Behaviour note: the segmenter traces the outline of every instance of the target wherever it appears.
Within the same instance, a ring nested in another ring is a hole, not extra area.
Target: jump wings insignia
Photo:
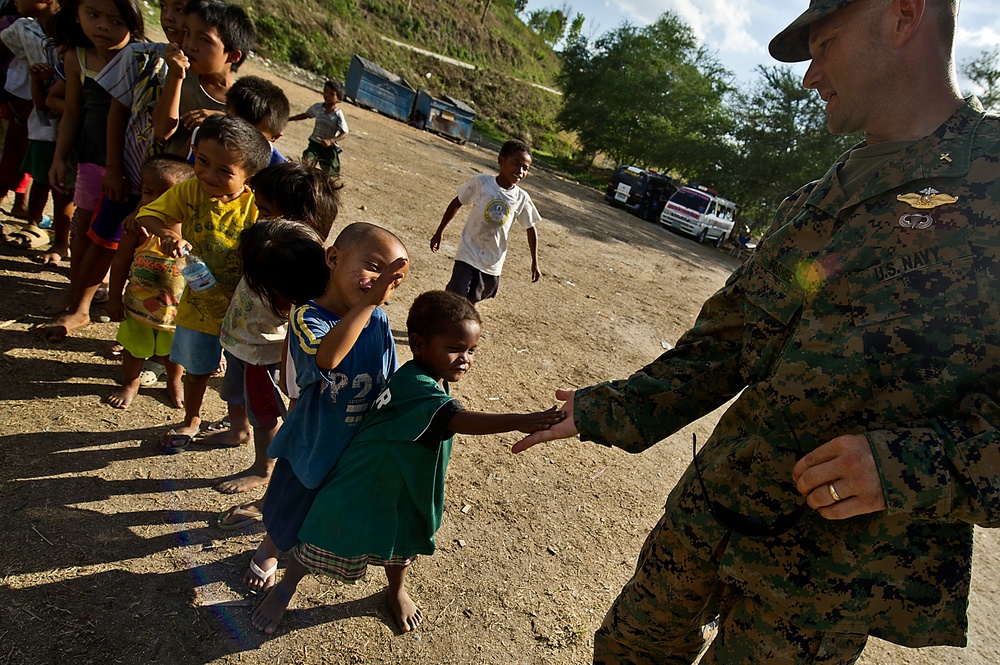
[[[943,194],[932,188],[929,187],[922,190],[918,193],[913,193],[898,195],[897,200],[906,203],[919,210],[924,210],[936,208],[936,207],[957,202],[958,198],[947,194]]]

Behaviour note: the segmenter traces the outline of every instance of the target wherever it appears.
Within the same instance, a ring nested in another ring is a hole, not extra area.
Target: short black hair
[[[335,79],[329,79],[324,83],[324,88],[328,88],[335,92],[340,101],[345,101],[345,97],[346,91],[344,83]]]
[[[251,177],[267,166],[270,161],[272,148],[270,142],[255,128],[246,121],[238,117],[222,114],[212,114],[200,125],[195,141],[195,148],[197,152],[197,145],[206,140],[215,140],[238,157],[239,163],[247,176]]]
[[[481,326],[482,322],[479,314],[473,304],[467,298],[448,291],[435,290],[422,293],[413,301],[408,314],[406,323],[408,336],[418,335],[426,341],[435,335],[446,333],[452,330],[464,321],[472,321]]]
[[[256,43],[256,31],[253,23],[248,14],[241,6],[219,0],[192,0],[185,6],[185,15],[195,14],[218,31],[225,52],[241,51],[241,58],[230,66],[235,73],[243,63]]]
[[[530,156],[532,153],[530,148],[525,142],[518,140],[509,140],[504,143],[500,149],[499,154],[500,157],[506,157],[513,154],[524,153]]]
[[[290,103],[282,88],[272,82],[257,76],[243,76],[236,80],[226,94],[226,104],[231,113],[245,120],[259,130],[273,137],[282,133],[286,127],[290,116]]]
[[[334,242],[334,246],[340,250],[348,250],[379,238],[384,238],[388,237],[393,239],[406,251],[405,245],[402,242],[395,234],[381,227],[369,223],[361,222],[355,222],[345,227],[338,235]]]
[[[250,179],[250,186],[256,196],[263,197],[277,206],[284,218],[303,222],[315,230],[325,242],[328,237],[339,210],[341,182],[327,175],[320,167],[290,161],[263,168]]]
[[[313,228],[301,222],[279,218],[258,222],[241,232],[238,252],[247,286],[266,304],[272,313],[281,318],[286,318],[289,313],[280,311],[276,303],[277,295],[298,307],[326,292],[330,275],[322,240]]]
[[[146,159],[141,168],[141,175],[150,174],[169,181],[180,182],[194,178],[194,168],[184,157],[170,153],[162,153]]]
[[[63,0],[56,5],[57,10],[48,20],[46,27],[47,34],[51,35],[53,43],[61,52],[71,47],[88,48],[94,47],[93,42],[86,36],[78,20],[79,7],[81,0]],[[111,0],[119,12],[129,32],[132,41],[142,42],[146,41],[146,37],[142,10],[139,6],[137,0]],[[11,8],[15,3],[10,3]]]

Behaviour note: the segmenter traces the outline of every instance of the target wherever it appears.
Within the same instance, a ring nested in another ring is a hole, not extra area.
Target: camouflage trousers
[[[644,544],[634,575],[615,601],[595,635],[594,664],[660,665],[693,663],[704,648],[712,631],[707,625],[717,620],[718,631],[701,660],[701,664],[726,665],[745,663],[834,665],[852,663],[861,655],[868,635],[821,632],[799,628],[762,606],[760,602],[720,578],[718,568],[724,545],[707,559],[696,556],[682,545],[662,518]]]

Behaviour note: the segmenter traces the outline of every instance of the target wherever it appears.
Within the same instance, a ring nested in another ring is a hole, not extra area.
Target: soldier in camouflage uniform
[[[958,3],[952,0],[812,0],[810,8],[770,43],[771,54],[782,61],[812,60],[803,82],[827,100],[828,127],[837,134],[864,130],[866,140],[840,158],[825,176],[785,200],[756,252],[704,306],[694,327],[669,351],[629,378],[556,394],[572,417],[515,445],[515,450],[578,433],[584,439],[638,453],[738,395],[671,494],[662,518],[645,543],[635,571],[595,635],[595,663],[691,663],[703,645],[702,626],[718,616],[719,632],[701,662],[852,663],[871,635],[909,646],[964,645],[974,523],[989,527],[1000,522],[1000,146],[1000,120],[958,93],[951,49]]]

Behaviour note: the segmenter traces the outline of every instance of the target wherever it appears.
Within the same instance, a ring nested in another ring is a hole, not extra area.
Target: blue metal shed
[[[463,102],[446,95],[436,96],[432,93],[424,89],[419,89],[413,113],[419,114],[425,129],[465,143],[470,137],[476,113],[473,109]]]
[[[358,105],[375,110],[389,116],[405,122],[409,120],[416,95],[415,89],[401,77],[355,54],[352,57],[345,83],[345,94]]]

